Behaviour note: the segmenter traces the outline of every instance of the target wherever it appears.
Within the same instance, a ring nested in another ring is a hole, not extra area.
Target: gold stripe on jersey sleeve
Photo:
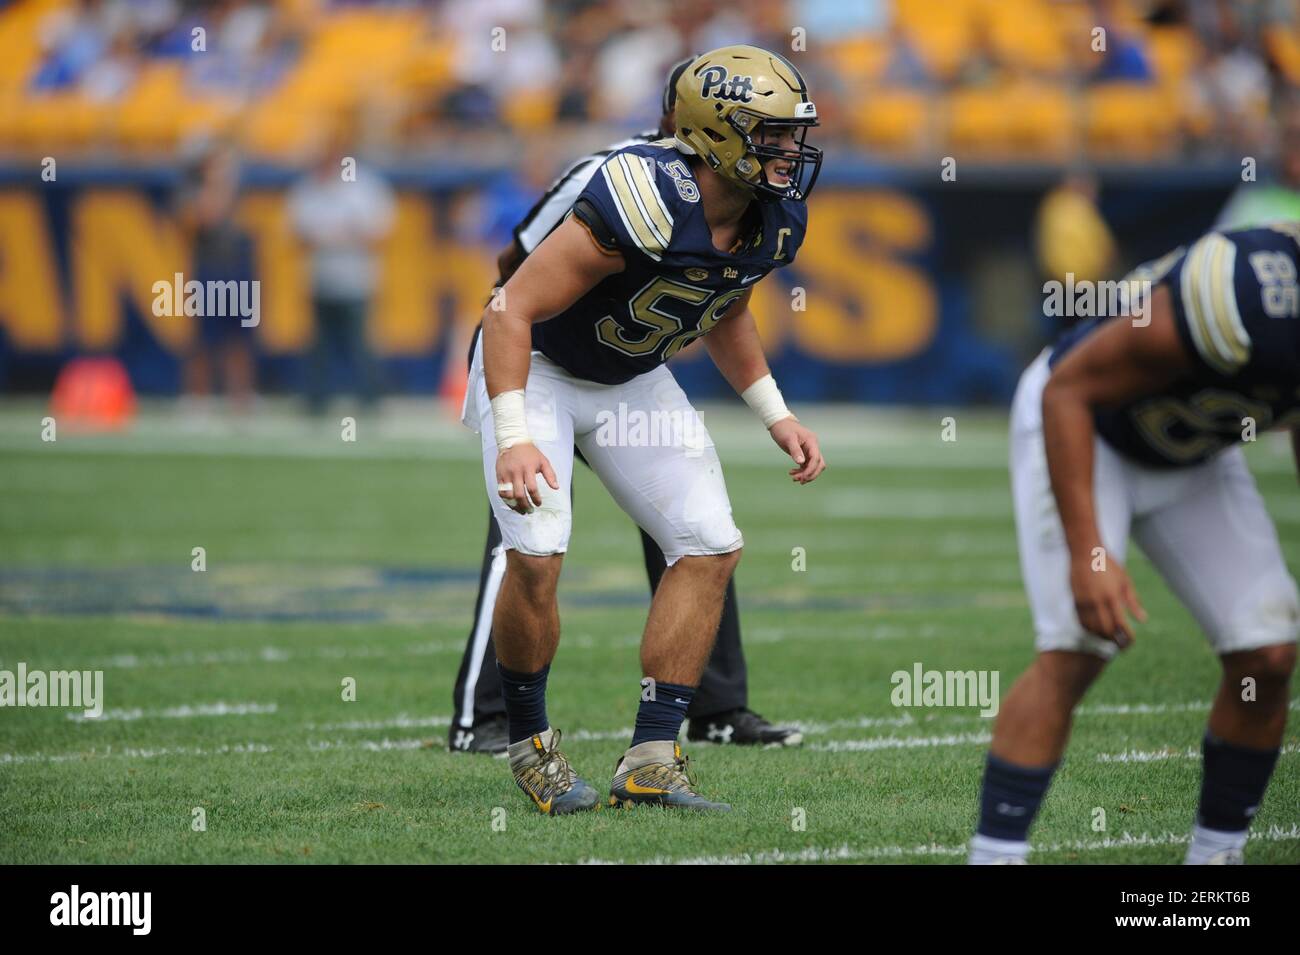
[[[1210,233],[1193,245],[1183,265],[1180,283],[1180,290],[1187,322],[1198,352],[1210,366],[1225,374],[1234,373],[1248,358],[1248,352],[1234,334],[1227,299],[1233,292],[1222,287],[1222,264],[1231,242],[1219,234]],[[1236,314],[1234,302],[1230,313]]]
[[[642,206],[646,211],[648,220],[666,250],[670,242],[673,228],[673,219],[662,199],[654,180],[652,171],[644,160],[625,154],[621,158],[627,162],[631,181],[635,187]]]
[[[618,212],[625,226],[638,246],[654,259],[658,259],[664,248],[638,204],[635,190],[628,178],[628,170],[621,155],[615,155],[602,169]]]
[[[1225,237],[1221,237],[1221,242],[1216,243],[1211,280],[1213,313],[1236,369],[1249,363],[1251,350],[1251,341],[1242,323],[1236,299],[1235,286],[1236,244]]]

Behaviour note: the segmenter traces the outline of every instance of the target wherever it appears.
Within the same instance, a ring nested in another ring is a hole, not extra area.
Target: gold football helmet
[[[678,150],[701,157],[718,174],[762,196],[803,201],[811,191],[821,167],[822,150],[805,144],[808,129],[818,125],[817,113],[800,72],[783,56],[753,46],[733,45],[704,53],[691,62],[676,83],[676,139]],[[761,125],[765,131],[789,127],[795,134],[795,148],[784,148],[755,141]],[[768,181],[762,163],[775,158],[791,164],[787,185]]]

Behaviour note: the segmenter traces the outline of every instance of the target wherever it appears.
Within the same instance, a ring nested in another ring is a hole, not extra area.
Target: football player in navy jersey
[[[481,433],[486,484],[508,559],[492,624],[508,721],[510,766],[516,782],[543,813],[559,814],[595,808],[598,794],[571,767],[547,718],[544,688],[560,634],[555,590],[571,527],[570,486],[575,445],[625,512],[656,540],[668,565],[653,598],[642,641],[640,700],[631,745],[619,761],[610,788],[610,804],[646,803],[701,810],[729,809],[698,794],[676,739],[716,635],[724,592],[744,542],[734,522],[717,454],[706,431],[664,362],[699,337],[722,374],[759,416],[777,444],[793,458],[792,480],[808,484],[826,467],[815,435],[789,413],[766,364],[748,302],[751,287],[766,274],[793,261],[804,235],[807,198],[821,166],[821,152],[804,141],[818,118],[800,73],[781,56],[749,46],[731,46],[696,57],[678,80],[675,138],[627,147],[611,154],[575,201],[572,212],[523,263],[485,311],[468,384],[464,421]]]
[[[1028,852],[1028,831],[1065,748],[1074,709],[1111,657],[1135,642],[1134,624],[1147,618],[1124,565],[1130,533],[1193,616],[1219,657],[1223,673],[1203,741],[1202,786],[1186,862],[1240,864],[1249,829],[1278,757],[1286,719],[1300,613],[1296,586],[1239,444],[1268,428],[1300,429],[1300,222],[1232,232],[1214,232],[1136,273],[1154,289],[1135,319],[1092,320],[1073,330],[1024,372],[1013,404],[1011,469],[1022,569],[1035,623],[1037,657],[1002,703],[985,769],[979,823],[971,847],[971,863],[1023,862]]]
[[[473,620],[453,689],[453,718],[447,739],[452,752],[505,754],[508,743],[508,730],[491,629],[496,597],[507,564],[496,520],[489,509],[488,529]],[[737,745],[796,746],[802,742],[802,733],[795,727],[774,724],[749,708],[747,670],[742,644],[739,612],[734,579],[728,583],[717,638],[687,715],[687,739]],[[676,85],[687,66],[696,58],[693,54],[673,65],[665,82],[660,125],[571,163],[514,229],[512,241],[499,257],[500,278],[496,286],[501,288],[522,262],[562,220],[589,181],[610,154],[624,147],[672,137],[675,132]],[[665,558],[652,537],[638,528],[652,594],[666,569]]]

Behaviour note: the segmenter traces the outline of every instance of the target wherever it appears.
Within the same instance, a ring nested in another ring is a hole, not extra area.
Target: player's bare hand
[[[1123,649],[1133,644],[1134,636],[1130,615],[1141,623],[1147,621],[1147,615],[1139,600],[1135,589],[1124,567],[1104,554],[1096,557],[1088,555],[1075,559],[1072,563],[1070,580],[1077,614],[1082,625],[1091,633],[1116,643]]]
[[[827,466],[820,450],[818,440],[814,432],[801,424],[792,416],[773,423],[769,431],[773,439],[792,459],[796,465],[789,473],[794,481],[801,484],[807,484],[816,479]]]
[[[522,514],[527,514],[542,504],[542,498],[536,476],[540,473],[553,490],[559,490],[559,484],[552,467],[544,454],[532,443],[524,442],[515,445],[497,455],[496,470],[499,495],[508,506]]]

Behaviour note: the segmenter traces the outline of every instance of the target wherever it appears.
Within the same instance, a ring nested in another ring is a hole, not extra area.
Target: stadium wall
[[[1041,314],[1042,280],[1034,259],[1034,221],[1042,196],[1061,179],[1058,168],[964,169],[954,182],[915,168],[897,169],[847,161],[827,173],[811,201],[809,234],[795,264],[757,287],[752,301],[775,372],[791,399],[923,403],[1006,402],[1020,368],[1054,331]],[[237,319],[155,316],[153,283],[190,273],[190,249],[169,212],[178,174],[173,170],[90,168],[61,171],[57,182],[42,182],[37,169],[0,169],[0,393],[47,391],[63,362],[78,354],[112,354],[122,359],[141,394],[177,393],[180,361],[198,341],[196,322]],[[386,170],[399,196],[395,230],[382,252],[381,277],[370,310],[369,337],[392,393],[435,393],[447,368],[463,359],[465,343],[495,280],[495,258],[506,232],[486,228],[465,236],[464,210],[492,200],[498,170],[444,170],[436,175],[399,167]],[[288,171],[249,169],[238,216],[253,240],[263,318],[249,333],[258,353],[259,388],[272,393],[298,390],[313,334],[306,257],[287,225],[285,205]],[[1182,167],[1178,171],[1112,168],[1102,175],[1100,210],[1120,245],[1125,266],[1159,254],[1209,228],[1240,173],[1236,167]],[[727,394],[727,388],[698,347],[674,360],[674,369],[690,393],[700,397]]]

